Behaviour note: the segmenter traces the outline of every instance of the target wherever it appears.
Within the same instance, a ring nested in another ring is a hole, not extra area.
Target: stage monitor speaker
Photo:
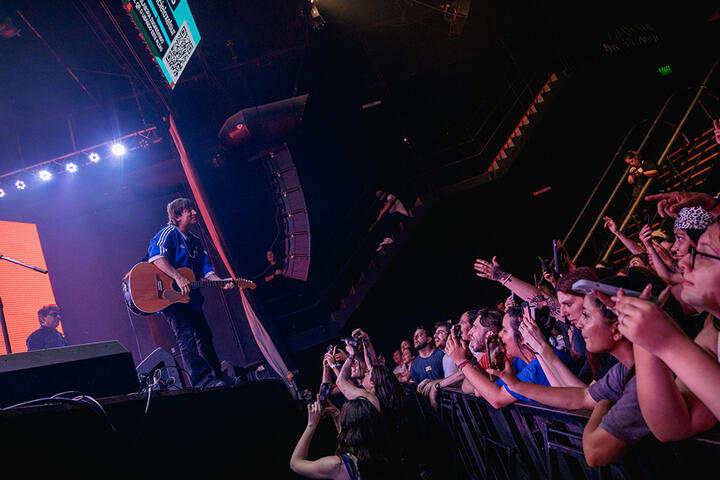
[[[0,408],[35,399],[44,398],[60,393],[74,391],[93,397],[98,398],[136,393],[139,388],[139,381],[131,353],[116,341],[109,341],[4,355],[0,356]]]
[[[273,188],[274,197],[284,224],[285,246],[285,264],[283,274],[287,277],[307,281],[311,256],[311,250],[310,227],[307,209],[299,176],[287,145],[283,144],[269,153],[266,157],[265,164],[269,172]]]
[[[156,348],[153,352],[144,359],[136,368],[137,372],[139,378],[148,376],[152,377],[155,371],[159,370],[159,377],[165,384],[170,385],[185,386],[185,383],[182,372],[178,366],[174,357],[168,352],[161,348]]]

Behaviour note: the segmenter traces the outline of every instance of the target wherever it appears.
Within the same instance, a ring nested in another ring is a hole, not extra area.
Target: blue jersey
[[[168,225],[157,233],[150,242],[148,249],[148,261],[151,262],[161,257],[165,257],[173,267],[178,268],[186,267],[192,270],[196,279],[202,279],[213,273],[214,269],[210,263],[207,253],[202,247],[200,239],[191,233],[185,234],[174,225]],[[190,295],[191,305],[197,307],[202,304],[202,297],[198,290],[193,290]]]

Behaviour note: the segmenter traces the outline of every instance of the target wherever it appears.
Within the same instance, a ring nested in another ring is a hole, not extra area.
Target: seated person
[[[57,305],[48,305],[41,308],[38,312],[38,317],[40,328],[29,335],[26,340],[26,344],[29,351],[68,346],[68,342],[62,333],[60,333],[57,329],[62,319],[60,309]]]

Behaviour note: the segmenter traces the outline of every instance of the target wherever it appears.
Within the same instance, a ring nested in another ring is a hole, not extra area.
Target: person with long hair
[[[513,390],[544,404],[560,408],[593,410],[583,433],[583,449],[587,463],[592,467],[604,466],[619,460],[632,445],[651,433],[638,404],[637,383],[635,371],[634,345],[620,332],[620,322],[611,299],[597,292],[584,295],[582,316],[577,324],[585,340],[588,351],[595,353],[608,353],[619,360],[602,378],[588,386],[548,387],[522,381],[508,368],[501,372],[490,368],[489,373],[500,376]],[[658,296],[666,284],[647,269],[631,269],[627,276],[619,275],[602,281],[615,286],[632,290],[642,290],[643,286],[650,284],[648,292]]]
[[[307,460],[309,447],[322,415],[322,407],[319,401],[308,404],[308,423],[291,456],[290,467],[297,474],[310,478],[322,478],[338,480],[352,480],[361,479],[366,480],[391,478],[393,468],[388,453],[388,437],[376,407],[364,397],[358,397],[345,402],[340,410],[338,440],[337,447],[333,455],[325,456],[315,460]]]
[[[522,309],[518,307],[510,307],[503,317],[501,330],[499,336],[504,346],[506,358],[513,358],[507,361],[523,380],[544,385],[550,385],[549,381],[533,351],[524,343],[520,329],[522,321]],[[508,387],[502,379],[493,382],[486,373],[466,360],[468,345],[453,336],[449,336],[446,348],[447,353],[458,365],[458,369],[462,371],[475,390],[477,396],[481,396],[495,408],[500,408],[520,400],[532,401],[531,399],[519,394]],[[562,352],[555,351],[559,356]],[[568,356],[566,361],[571,361]]]
[[[629,297],[620,292],[617,296],[616,310],[620,319],[619,331],[633,342],[637,360],[638,398],[643,415],[655,436],[662,441],[672,441],[687,438],[713,427],[720,417],[720,334],[720,226],[717,222],[709,226],[699,238],[696,247],[691,245],[688,253],[680,258],[679,264],[684,280],[680,285],[679,299],[700,311],[709,313],[704,327],[694,339],[685,334],[677,322],[656,303],[650,301],[647,288],[639,298]]]

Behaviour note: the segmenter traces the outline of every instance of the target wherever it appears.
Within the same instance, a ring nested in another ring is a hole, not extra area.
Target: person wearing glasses
[[[639,402],[644,418],[654,435],[662,441],[675,441],[691,437],[715,426],[720,418],[720,345],[720,232],[720,223],[714,222],[702,233],[696,243],[688,246],[687,253],[679,259],[679,267],[683,277],[677,294],[683,302],[706,314],[704,328],[693,338],[686,335],[675,320],[665,313],[659,304],[649,301],[647,290],[638,298],[626,296],[620,292],[617,297],[616,309],[619,320],[619,331],[634,344]],[[704,209],[713,213],[718,203],[707,201]]]
[[[38,350],[68,346],[68,342],[62,333],[57,330],[62,318],[60,308],[56,305],[48,305],[42,307],[38,312],[38,319],[40,324],[40,328],[29,335],[26,341],[28,351]]]

